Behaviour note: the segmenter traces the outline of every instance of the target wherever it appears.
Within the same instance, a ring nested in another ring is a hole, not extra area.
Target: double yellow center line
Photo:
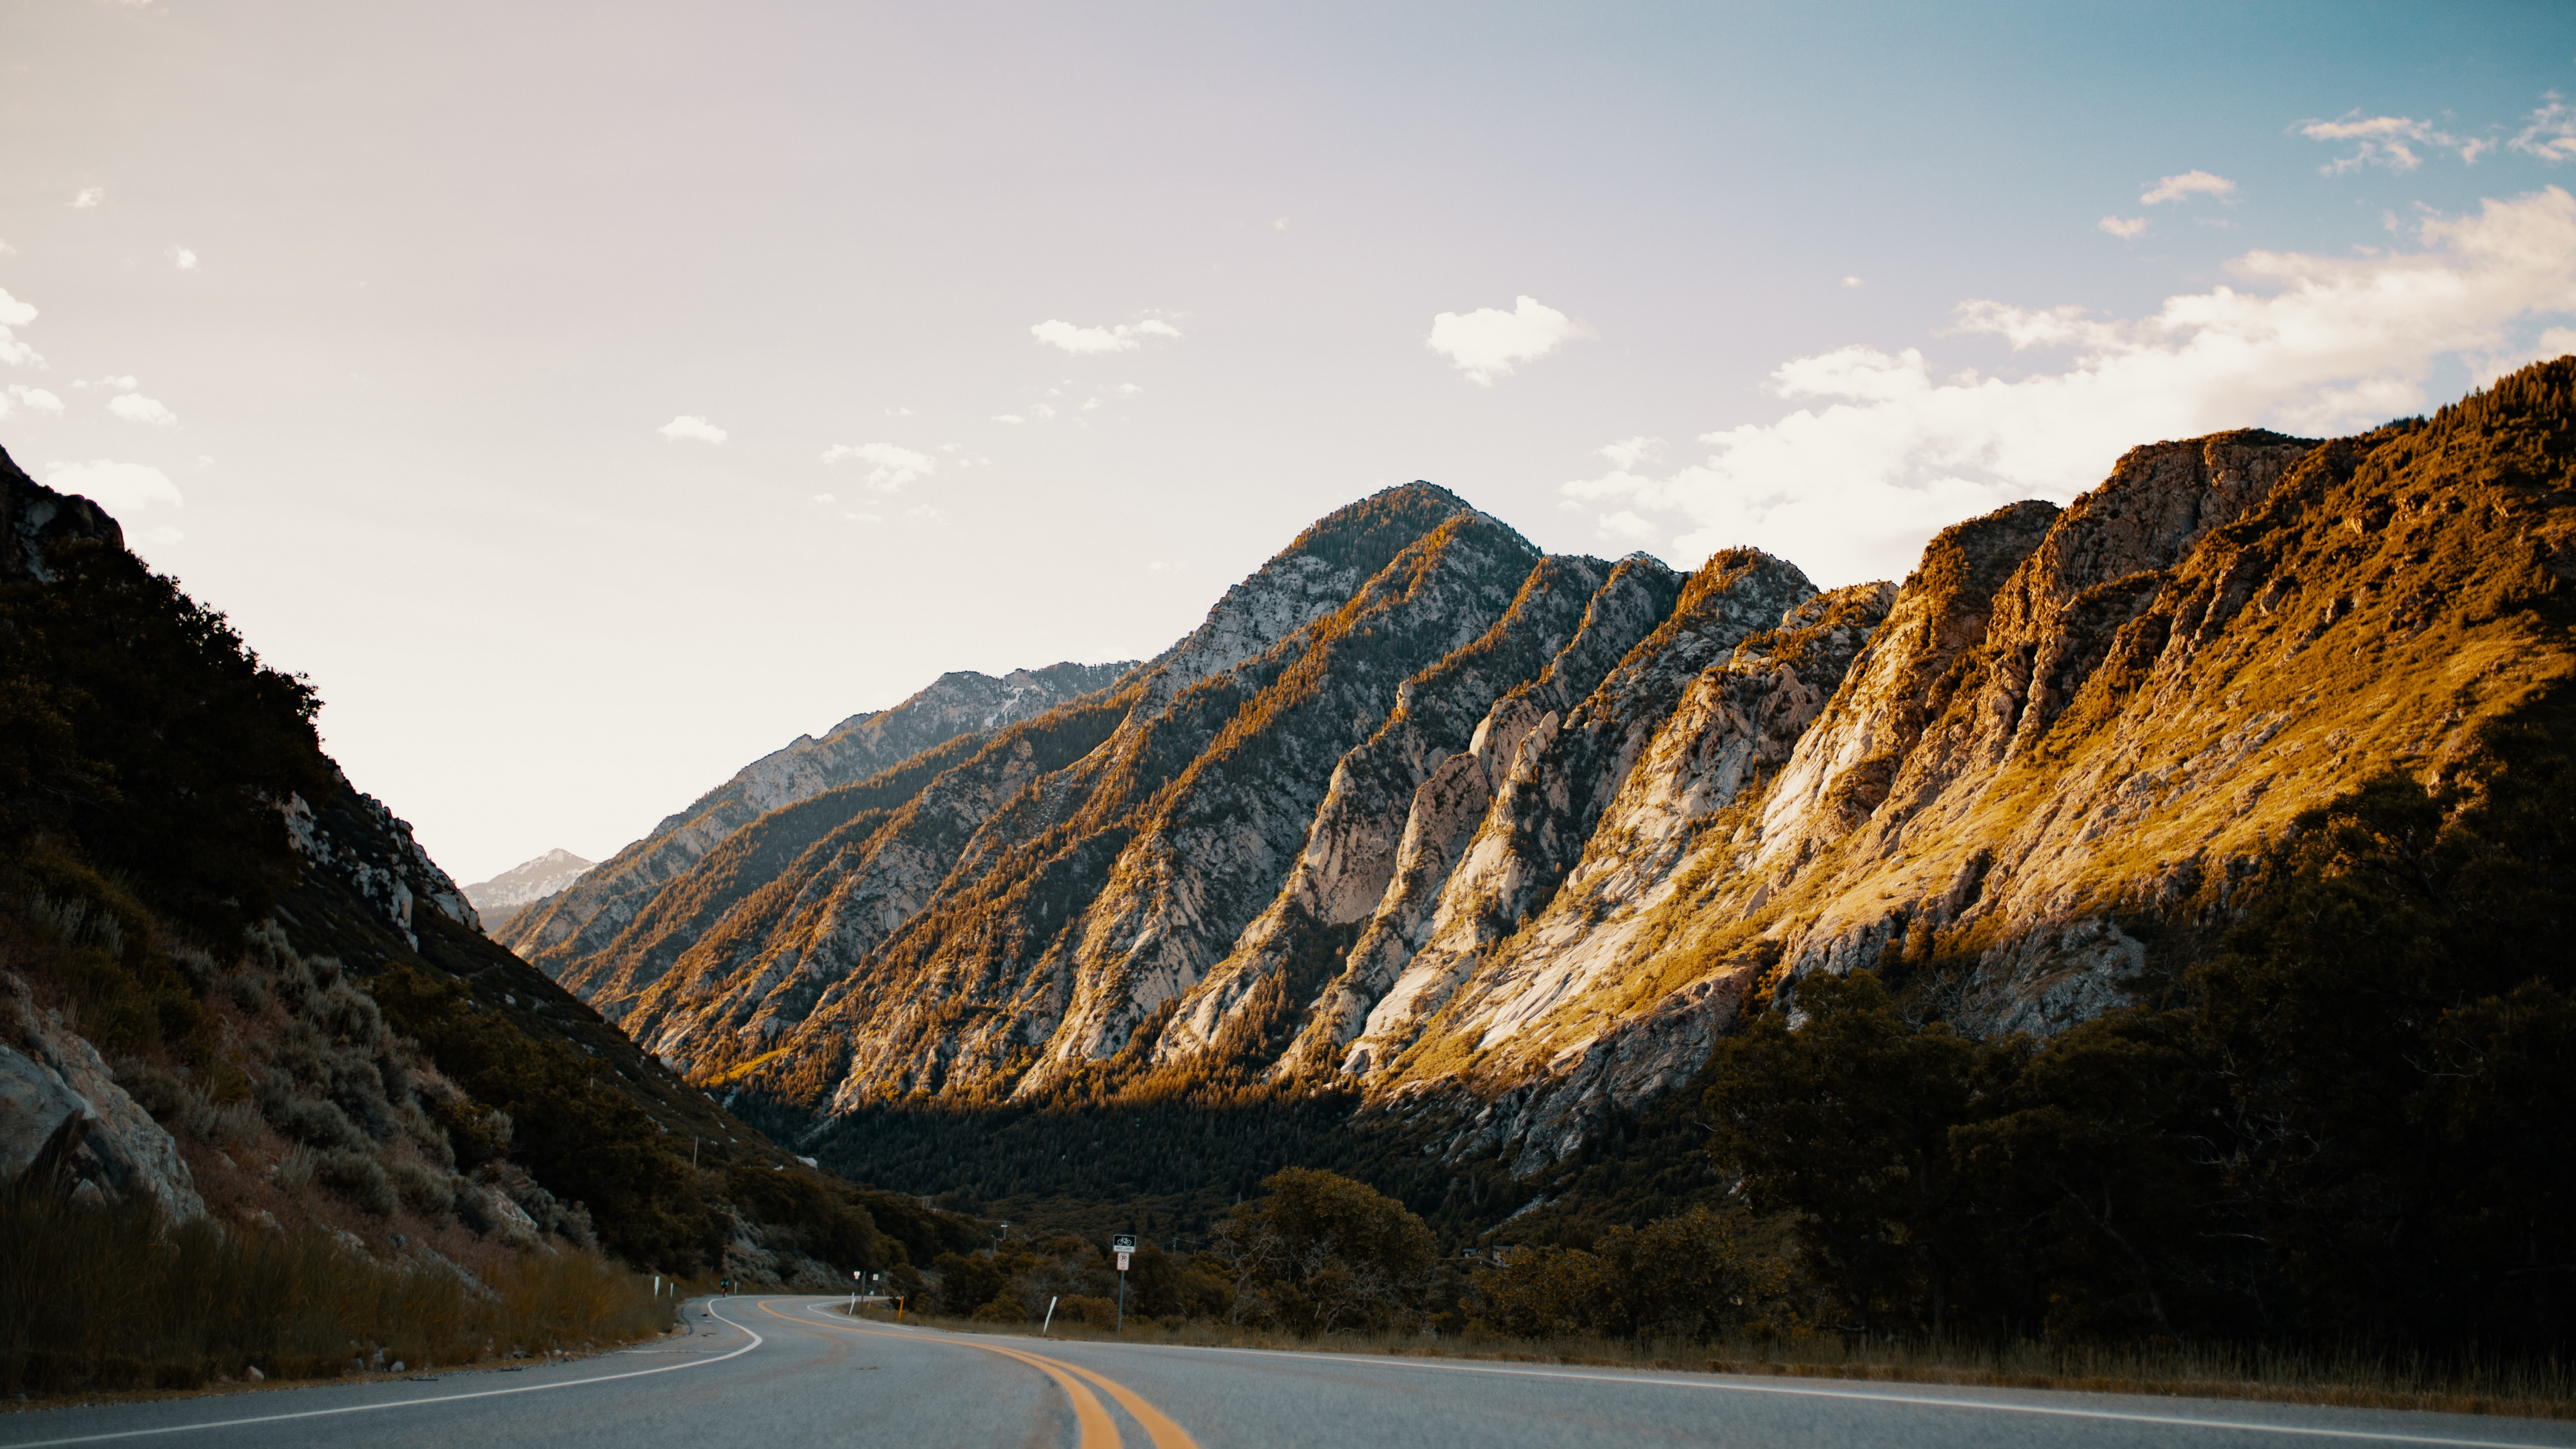
[[[1155,1449],[1200,1449],[1194,1440],[1172,1420],[1126,1386],[1081,1366],[1014,1347],[975,1339],[889,1331],[842,1322],[783,1314],[766,1301],[761,1310],[779,1320],[858,1334],[973,1348],[1007,1357],[1042,1371],[1064,1390],[1073,1406],[1079,1432],[1077,1449],[1124,1449],[1114,1420],[1085,1381],[1106,1392],[1144,1428]]]

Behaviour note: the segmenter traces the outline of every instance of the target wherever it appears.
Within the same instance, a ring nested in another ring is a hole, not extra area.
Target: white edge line
[[[1688,1379],[1651,1376],[1652,1371],[1629,1374],[1610,1374],[1268,1349],[1245,1349],[1206,1345],[1104,1344],[1118,1346],[1288,1358],[1390,1369],[1416,1369],[1663,1386],[1688,1389],[1823,1398],[2182,1427],[2438,1446],[2447,1449],[2560,1449],[2531,1441],[2494,1441],[2391,1433],[2387,1432],[2018,1404],[2009,1402],[1741,1382],[1730,1378]],[[808,1305],[808,1312],[821,1312],[819,1305]]]
[[[1124,1346],[1290,1358],[1391,1369],[1416,1369],[1663,1386],[1690,1389],[1835,1399],[2196,1428],[2438,1446],[2448,1449],[2563,1449],[2531,1441],[2493,1441],[2321,1427],[2018,1404],[2008,1402],[1750,1383],[1715,1377],[1705,1380],[1506,1367],[1269,1349],[1245,1349],[1214,1346],[1137,1344]]]
[[[726,1354],[698,1361],[558,1382],[315,1410],[24,1442],[7,1445],[4,1449],[33,1449],[255,1425],[548,1391],[714,1365],[748,1353],[766,1341],[754,1328],[723,1317],[710,1302],[708,1314],[751,1335],[751,1342]]]
[[[1461,1372],[1669,1386],[1701,1390],[1825,1398],[2184,1427],[2441,1446],[2447,1449],[2560,1449],[2530,1441],[2494,1441],[2412,1435],[2374,1431],[2054,1407],[2006,1402],[1751,1383],[1721,1379],[1699,1380],[1428,1362],[1407,1363],[1392,1359],[1255,1349],[1230,1349],[1210,1346],[1199,1351],[1262,1354],[1390,1368],[1419,1367]]]

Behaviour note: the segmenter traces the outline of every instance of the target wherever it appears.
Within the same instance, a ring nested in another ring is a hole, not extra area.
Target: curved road
[[[1292,1446],[1850,1446],[2075,1446],[2079,1449],[2419,1445],[2507,1449],[2576,1445],[2576,1424],[2070,1393],[1942,1388],[967,1335],[847,1321],[829,1310],[837,1298],[726,1298],[687,1306],[696,1334],[568,1364],[0,1415],[0,1446],[188,1444],[223,1449],[299,1449],[303,1446],[594,1446],[598,1449],[764,1449],[859,1442],[904,1446],[1028,1446],[1049,1449],[1282,1449]]]

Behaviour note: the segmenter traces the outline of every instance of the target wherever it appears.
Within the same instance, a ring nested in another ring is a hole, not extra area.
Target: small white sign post
[[[861,1270],[853,1270],[854,1289],[846,1316],[855,1317],[855,1307],[858,1294],[858,1285],[864,1281],[865,1275]]]
[[[1116,1257],[1119,1281],[1115,1331],[1123,1332],[1124,1281],[1136,1243],[1134,1236],[1130,1234],[1113,1235],[1111,1246]]]

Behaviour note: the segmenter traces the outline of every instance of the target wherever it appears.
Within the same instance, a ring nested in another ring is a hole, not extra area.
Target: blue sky
[[[601,857],[759,753],[915,690],[941,671],[1149,655],[1311,518],[1387,482],[1433,478],[1557,551],[1651,551],[1684,567],[1729,542],[1772,547],[1827,584],[1901,574],[1932,528],[2016,496],[2073,497],[2130,444],[2236,424],[2330,432],[2441,404],[2576,324],[2576,13],[2563,6],[1397,6],[420,6],[0,0],[0,440],[26,468],[109,501],[143,552],[323,689],[330,747],[466,880],[558,845]]]

